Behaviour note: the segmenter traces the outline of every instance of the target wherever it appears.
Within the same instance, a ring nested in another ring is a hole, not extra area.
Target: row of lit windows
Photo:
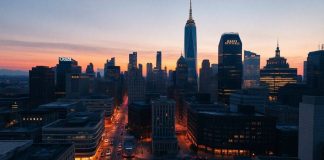
[[[44,119],[42,118],[37,118],[39,117],[34,118],[36,117],[30,118],[32,117],[25,118],[24,116],[23,120],[26,121],[24,120],[31,121],[42,121]]]

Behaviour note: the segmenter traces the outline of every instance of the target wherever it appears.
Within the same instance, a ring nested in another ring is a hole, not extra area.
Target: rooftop
[[[241,113],[237,112],[215,112],[211,111],[213,112],[203,111],[199,111],[199,113],[204,114],[206,114],[218,116],[252,116],[261,117],[265,115],[263,115],[258,113],[248,114]]]
[[[79,102],[72,102],[74,101],[66,102],[56,101],[58,102],[53,102],[46,104],[38,106],[41,108],[65,108],[73,106],[77,104]]]
[[[2,159],[3,157],[3,159],[11,154],[12,154],[12,152],[19,149],[20,148],[22,148],[30,146],[32,144],[32,140],[0,140],[0,159]]]
[[[95,126],[103,119],[103,115],[105,115],[101,112],[77,112],[72,114],[66,119],[61,119],[54,122],[48,125],[43,127],[45,129],[52,128],[80,128],[91,127]]]

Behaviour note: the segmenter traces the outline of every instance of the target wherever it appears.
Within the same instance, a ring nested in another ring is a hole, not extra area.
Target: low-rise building
[[[90,159],[94,157],[96,153],[99,148],[99,144],[101,143],[102,135],[104,131],[104,112],[78,112],[70,115],[65,119],[61,119],[54,122],[43,127],[42,132],[42,139],[44,143],[74,143],[75,147],[75,158],[88,158]]]

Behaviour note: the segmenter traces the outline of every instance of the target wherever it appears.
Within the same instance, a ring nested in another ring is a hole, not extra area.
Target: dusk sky
[[[125,71],[128,61],[128,54],[133,51],[137,51],[139,62],[146,66],[147,61],[155,64],[155,55],[157,50],[162,50],[163,62],[169,69],[174,69],[176,61],[183,51],[184,37],[184,27],[189,13],[189,0],[45,0],[0,0],[0,68],[25,70],[29,70],[32,66],[40,65],[53,66],[58,62],[58,57],[63,56],[71,57],[79,62],[84,71],[87,64],[91,62],[98,68],[102,68],[106,60],[116,56],[117,64]],[[317,50],[320,43],[324,43],[324,0],[193,0],[193,15],[197,27],[198,63],[200,68],[202,59],[208,59],[213,63],[217,63],[218,45],[221,35],[225,32],[239,32],[243,45],[243,49],[252,51],[261,55],[261,68],[268,58],[273,56],[278,38],[282,56],[287,58],[291,66],[298,68],[298,73],[302,74],[302,65],[309,51]]]

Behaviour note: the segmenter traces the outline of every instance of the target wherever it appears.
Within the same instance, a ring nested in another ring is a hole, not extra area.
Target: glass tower
[[[218,72],[219,76],[218,85],[218,100],[226,104],[230,103],[229,102],[229,95],[241,89],[242,81],[242,43],[238,33],[226,33],[224,34],[223,34],[220,40],[218,50]]]
[[[190,7],[189,18],[185,26],[184,44],[185,54],[185,58],[187,62],[188,66],[188,80],[192,85],[197,86],[197,69],[196,71],[197,65],[197,43],[196,30],[196,26],[194,21],[192,17],[192,13],[191,0],[190,2]]]

